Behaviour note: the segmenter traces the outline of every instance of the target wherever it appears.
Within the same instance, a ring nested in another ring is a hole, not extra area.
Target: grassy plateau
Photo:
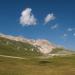
[[[47,59],[35,58],[21,59],[8,58],[4,57],[0,57],[0,75],[75,75],[75,55],[71,55],[73,56],[58,57],[52,57]]]

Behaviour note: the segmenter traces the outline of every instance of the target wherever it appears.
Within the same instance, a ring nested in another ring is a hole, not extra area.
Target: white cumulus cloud
[[[74,30],[72,28],[68,28],[69,33],[70,32]]]
[[[68,36],[65,32],[63,36],[63,37],[67,37]]]
[[[75,33],[72,35],[75,36]]]
[[[26,8],[26,9],[22,11],[20,19],[20,24],[24,25],[22,26],[28,26],[37,24],[36,23],[36,19],[32,13],[32,9],[30,8]]]
[[[51,26],[51,29],[57,29],[58,28],[58,24],[54,24],[56,25]]]
[[[45,18],[45,24],[46,24],[51,21],[55,19],[55,17],[53,13],[50,14],[50,12]]]

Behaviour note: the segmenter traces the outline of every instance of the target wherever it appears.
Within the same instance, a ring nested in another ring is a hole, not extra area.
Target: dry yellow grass
[[[24,60],[22,59],[14,59],[8,58],[0,57],[0,75],[75,75],[75,56],[70,56],[68,57],[55,57],[47,59],[37,59],[39,58],[29,59],[29,58]]]

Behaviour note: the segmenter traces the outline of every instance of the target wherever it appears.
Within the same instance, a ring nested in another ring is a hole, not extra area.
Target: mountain
[[[51,56],[60,55],[72,54],[73,52],[63,49],[65,48],[60,48],[51,43],[47,40],[43,39],[36,39],[38,40],[29,39],[19,36],[14,36],[2,34],[0,34],[0,55],[5,55],[20,56],[24,57],[28,56],[26,57],[36,56],[40,56],[47,55]]]
[[[37,48],[41,51],[39,52],[46,54],[51,52],[54,47],[55,49],[55,46],[47,41],[48,40],[40,39],[37,40],[29,39],[19,36],[14,36],[8,35],[0,34],[0,37],[2,37],[13,41],[25,43],[28,43],[36,47],[39,47]]]

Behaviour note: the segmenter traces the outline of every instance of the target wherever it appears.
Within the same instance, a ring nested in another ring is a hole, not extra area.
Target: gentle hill
[[[71,51],[64,48],[56,48],[54,49],[49,53],[54,54],[70,54],[75,53],[74,51]]]

